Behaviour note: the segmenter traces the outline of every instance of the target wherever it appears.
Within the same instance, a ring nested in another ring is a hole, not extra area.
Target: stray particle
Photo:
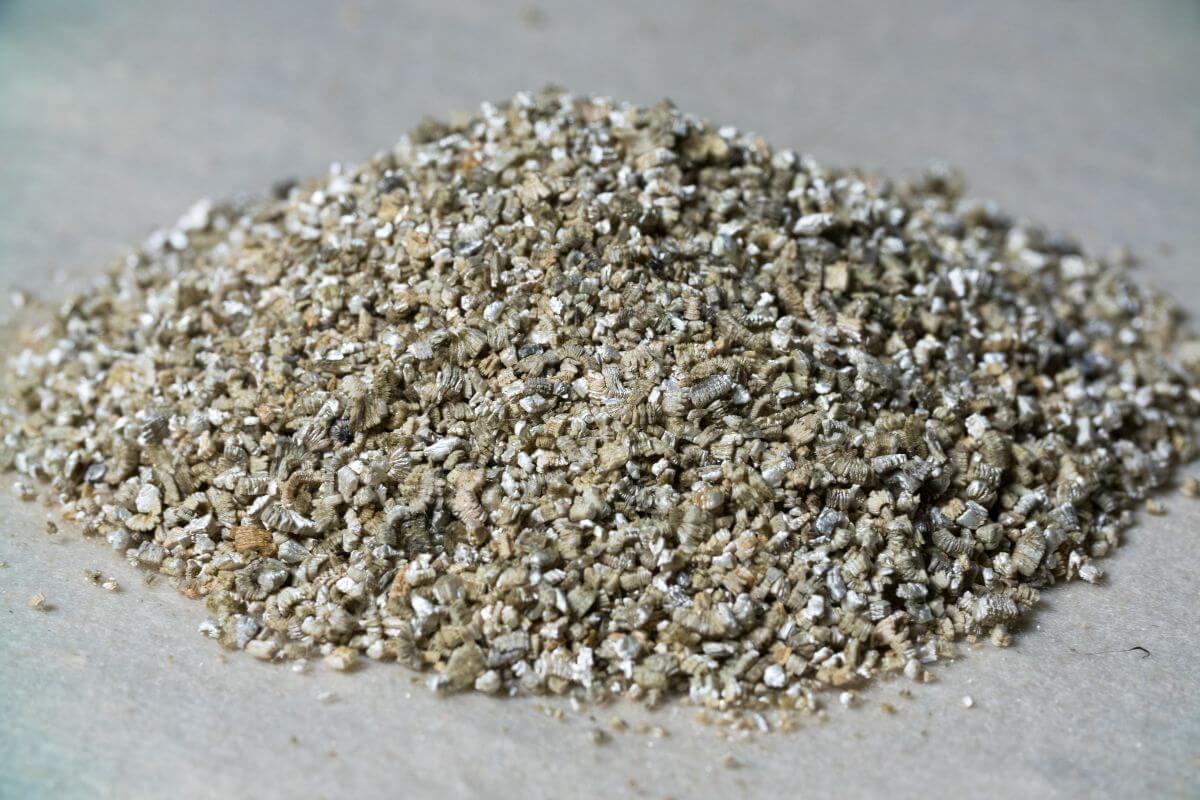
[[[339,671],[348,671],[352,670],[357,666],[359,659],[359,653],[350,647],[340,646],[335,648],[328,654],[324,658],[325,663],[333,669]]]

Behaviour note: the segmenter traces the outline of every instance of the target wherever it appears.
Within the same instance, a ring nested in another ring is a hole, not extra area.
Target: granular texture
[[[675,693],[712,707],[812,707],[816,688],[851,686],[884,671],[920,677],[929,663],[954,656],[957,641],[989,636],[1000,645],[1046,584],[1102,577],[1093,560],[1114,549],[1135,505],[1193,454],[1195,344],[1180,332],[1174,307],[1066,239],[1017,223],[990,206],[963,202],[958,179],[944,171],[899,183],[851,170],[832,170],[730,128],[714,128],[665,104],[647,109],[549,92],[518,97],[454,124],[427,123],[372,160],[249,204],[197,205],[171,229],[158,232],[92,292],[68,301],[12,362],[4,463],[50,487],[66,516],[208,605],[208,635],[265,660],[322,656],[333,669],[354,669],[364,656],[430,671],[438,689],[632,696],[652,702]]]

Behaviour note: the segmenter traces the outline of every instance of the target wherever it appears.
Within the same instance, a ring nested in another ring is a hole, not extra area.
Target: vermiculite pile
[[[955,641],[988,635],[999,644],[1048,583],[1101,576],[1092,560],[1116,548],[1134,505],[1193,453],[1196,372],[1169,359],[1184,339],[1173,307],[1067,241],[1018,224],[991,207],[963,203],[950,175],[897,184],[854,171],[837,171],[662,105],[646,109],[548,92],[524,95],[457,124],[428,123],[373,160],[245,206],[197,206],[172,229],[155,235],[94,291],[68,302],[13,362],[4,461],[50,486],[69,517],[208,604],[211,636],[263,659],[325,656],[336,668],[352,667],[359,654],[433,672],[433,684],[451,690],[629,695],[651,701],[679,692],[714,707],[808,707],[818,686],[850,686],[883,671],[922,675],[923,665],[954,654]]]

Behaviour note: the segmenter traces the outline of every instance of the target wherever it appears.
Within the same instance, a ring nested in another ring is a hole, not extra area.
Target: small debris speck
[[[547,15],[539,6],[528,4],[522,7],[519,14],[521,22],[528,28],[535,30],[543,28],[546,24],[547,20]]]
[[[335,648],[328,654],[324,658],[325,663],[333,669],[339,671],[349,671],[354,669],[359,663],[359,656],[358,651],[346,646],[340,646]]]

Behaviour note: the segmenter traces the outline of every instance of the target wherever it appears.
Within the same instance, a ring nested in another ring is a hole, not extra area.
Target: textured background
[[[54,2],[0,0],[0,291],[26,287],[52,299],[78,288],[157,225],[172,221],[197,197],[261,191],[278,177],[319,173],[331,160],[360,158],[386,146],[426,114],[443,115],[549,82],[644,103],[668,96],[686,110],[755,131],[832,164],[860,164],[909,175],[936,158],[963,168],[975,194],[1079,236],[1095,251],[1126,243],[1144,260],[1141,278],[1170,291],[1193,312],[1200,303],[1200,3],[1032,0],[1005,3],[559,2],[541,7],[474,0],[432,3]],[[614,714],[666,726],[669,738],[628,735],[600,748],[590,743],[587,711],[555,722],[525,700],[436,699],[400,668],[373,665],[353,677],[317,670],[305,675],[222,652],[194,631],[205,610],[163,586],[143,587],[137,573],[98,542],[43,534],[39,508],[14,501],[5,481],[0,496],[0,592],[0,797],[384,797],[512,797],[882,796],[1200,796],[1200,553],[1196,546],[1197,506],[1172,496],[1169,517],[1143,520],[1108,568],[1107,588],[1073,585],[1052,591],[1013,649],[978,648],[905,701],[902,680],[879,684],[862,707],[793,733],[727,743],[679,704],[651,715],[624,705],[594,712],[602,723]],[[86,567],[114,574],[127,588],[114,596],[84,582]],[[41,615],[25,606],[33,592],[44,591],[56,609]],[[746,766],[730,770],[719,763],[728,752]],[[958,702],[969,692],[978,704],[968,712]]]

